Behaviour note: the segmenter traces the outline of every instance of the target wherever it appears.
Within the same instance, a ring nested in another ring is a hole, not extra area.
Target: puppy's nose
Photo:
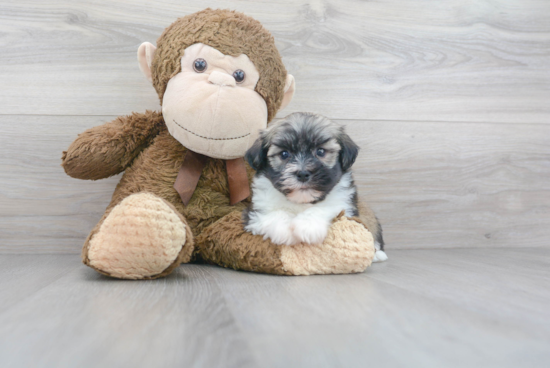
[[[221,86],[227,86],[234,87],[236,86],[236,82],[234,78],[230,75],[229,74],[217,71],[214,71],[210,73],[208,80],[210,83]]]
[[[300,171],[296,174],[298,179],[301,182],[306,182],[308,181],[310,177],[310,173],[307,171]]]

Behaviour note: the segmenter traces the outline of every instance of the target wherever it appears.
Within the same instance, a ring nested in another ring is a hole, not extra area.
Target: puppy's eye
[[[245,77],[245,73],[244,71],[239,69],[234,72],[233,75],[234,78],[237,83],[241,83],[244,81]]]
[[[205,71],[207,67],[207,61],[201,58],[197,58],[193,63],[193,68],[197,73],[201,73]]]
[[[280,152],[280,157],[284,160],[288,159],[290,157],[290,153],[287,151],[284,151]]]
[[[319,157],[324,157],[326,153],[325,149],[321,148],[318,148],[316,152],[316,155]]]

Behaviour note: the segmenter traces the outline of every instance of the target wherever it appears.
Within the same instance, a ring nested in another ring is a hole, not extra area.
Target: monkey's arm
[[[89,129],[81,134],[77,138],[62,155],[62,165],[65,171],[69,176],[80,179],[96,180],[115,175],[125,170],[137,155],[150,144],[153,138],[158,135],[159,131],[164,125],[162,114],[158,112],[147,111],[143,114],[134,113],[131,115],[120,117],[106,124]]]

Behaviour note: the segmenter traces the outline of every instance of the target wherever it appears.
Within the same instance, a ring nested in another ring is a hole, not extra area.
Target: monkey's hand
[[[148,146],[164,124],[161,113],[147,111],[143,114],[134,113],[128,116],[120,117],[108,123],[87,130],[76,139],[62,155],[62,165],[65,171],[69,176],[80,179],[96,180],[109,177],[124,171],[137,155]]]

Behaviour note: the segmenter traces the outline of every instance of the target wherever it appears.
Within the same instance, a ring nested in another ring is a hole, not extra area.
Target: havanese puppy
[[[316,114],[299,112],[291,114],[284,119],[272,124],[260,133],[260,136],[246,154],[245,158],[256,173],[252,186],[252,198],[250,207],[242,213],[245,230],[257,235],[262,235],[276,244],[289,245],[300,243],[318,244],[322,243],[334,218],[344,211],[347,217],[360,217],[374,236],[376,250],[374,262],[388,259],[385,253],[381,225],[372,210],[358,201],[357,189],[354,183],[351,168],[358,154],[359,148],[345,132],[344,128],[334,123],[327,118]]]

